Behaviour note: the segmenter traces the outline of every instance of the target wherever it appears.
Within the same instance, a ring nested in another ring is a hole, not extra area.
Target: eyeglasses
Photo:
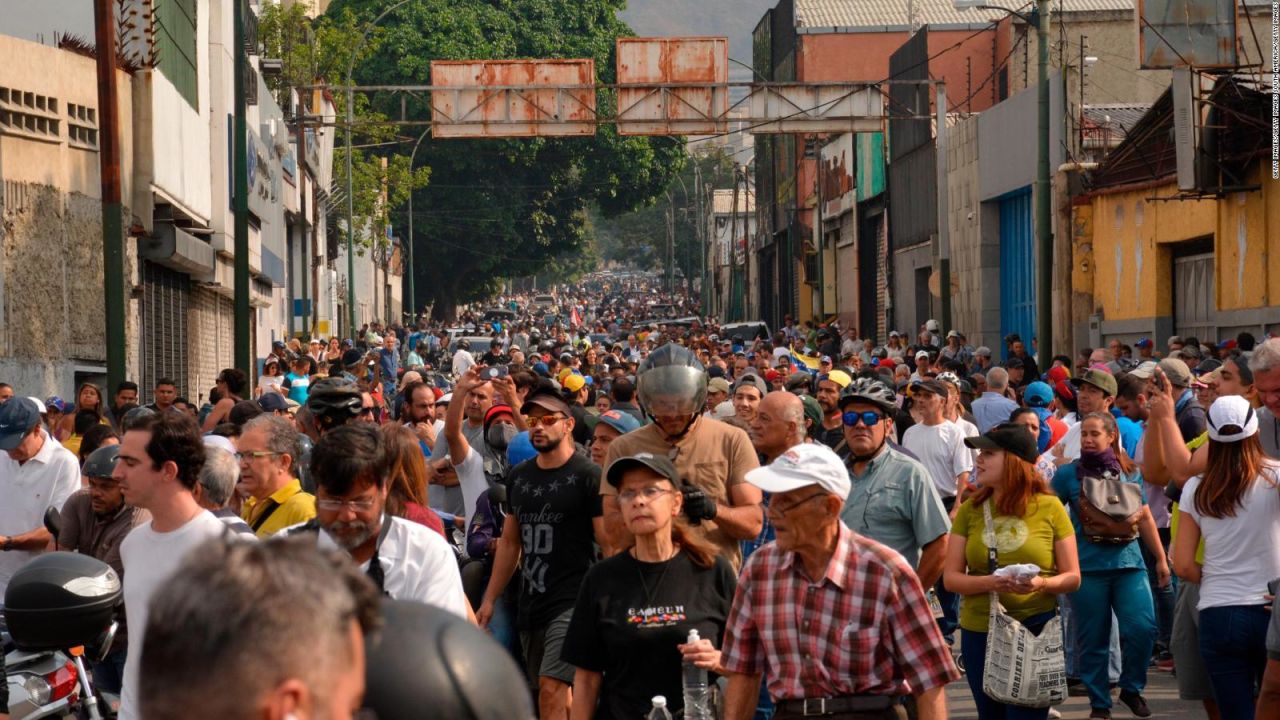
[[[878,425],[885,416],[875,411],[865,411],[861,412],[851,411],[847,411],[842,414],[842,421],[844,426],[849,427],[856,427],[860,422],[869,428]]]
[[[548,415],[544,416],[528,416],[524,419],[531,429],[541,426],[546,427],[550,427],[565,419],[563,416],[555,415]]]
[[[827,492],[818,492],[784,507],[778,507],[772,504],[767,507],[767,514],[772,516],[781,517],[791,512],[800,506],[817,498],[827,495]]]
[[[361,415],[373,415],[375,412],[375,407],[371,406],[365,406],[361,408]]]
[[[344,508],[348,507],[357,512],[366,512],[372,510],[375,504],[375,498],[362,498],[364,499],[350,500],[318,499],[316,503],[317,508],[329,512],[336,512],[340,511]]]
[[[621,502],[632,503],[639,497],[643,497],[648,502],[652,501],[663,495],[673,492],[672,490],[663,488],[656,486],[647,486],[638,490],[630,490],[619,493],[618,497]]]
[[[284,454],[282,453],[270,451],[249,451],[247,452],[238,452],[234,455],[238,461],[250,460],[279,455]]]

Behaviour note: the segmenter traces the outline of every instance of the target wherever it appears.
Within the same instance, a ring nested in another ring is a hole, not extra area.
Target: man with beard
[[[68,498],[61,511],[62,529],[58,538],[59,549],[88,555],[108,564],[123,578],[124,569],[120,554],[120,544],[132,528],[149,520],[151,513],[126,504],[119,482],[112,478],[121,447],[117,444],[100,447],[87,457],[82,473],[88,486]],[[109,654],[101,661],[91,663],[95,687],[111,693],[119,693],[122,687],[127,645],[127,629],[122,619]]]
[[[435,408],[436,397],[430,386],[420,380],[406,384],[403,393],[403,403],[401,418],[404,425],[414,431],[424,449],[424,454],[431,455],[436,443],[437,435],[435,428],[436,412]]]
[[[380,593],[393,599],[427,603],[467,619],[468,610],[455,555],[441,535],[427,527],[384,512],[394,459],[378,426],[366,423],[351,423],[324,434],[312,450],[310,472],[316,484],[316,518],[286,531],[290,534],[318,531],[317,545],[322,550],[342,549],[367,574]]]
[[[816,398],[823,413],[822,427],[816,430],[815,436],[818,441],[834,450],[839,447],[844,438],[844,434],[839,403],[841,392],[852,382],[852,378],[843,370],[833,370],[818,378]]]
[[[561,659],[561,650],[581,582],[595,558],[594,541],[606,547],[601,516],[600,485],[601,468],[577,453],[572,437],[574,420],[567,402],[552,389],[541,388],[531,391],[521,408],[530,428],[530,440],[538,456],[511,469],[508,480],[510,509],[497,545],[492,574],[477,616],[482,625],[487,625],[496,604],[519,565],[523,583],[517,604],[517,623],[525,653],[527,674],[536,687],[540,718],[567,718],[575,669]]]

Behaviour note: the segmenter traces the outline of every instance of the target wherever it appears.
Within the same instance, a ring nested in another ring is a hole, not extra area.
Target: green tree
[[[733,158],[722,148],[701,149],[694,145],[694,151],[680,171],[654,201],[635,211],[610,218],[601,216],[593,217],[593,227],[598,253],[603,261],[630,265],[643,270],[660,269],[667,273],[668,243],[669,235],[674,236],[674,265],[689,281],[702,275],[703,238],[697,224],[710,213],[711,189],[732,186]],[[696,195],[700,188],[703,195],[700,201]]]
[[[265,4],[259,17],[259,38],[264,56],[282,60],[282,73],[266,80],[281,108],[291,108],[290,91],[297,90],[305,114],[318,114],[308,88],[326,82],[343,84],[349,63],[365,61],[378,47],[384,35],[381,27],[366,28],[351,11],[308,18],[312,3],[302,0],[285,6],[282,2]],[[429,166],[409,167],[409,159],[396,144],[412,139],[397,135],[397,126],[370,106],[369,98],[356,93],[353,109],[357,130],[353,135],[352,168],[352,208],[355,227],[365,229],[353,238],[361,255],[375,243],[387,244],[385,228],[390,224],[393,210],[406,203],[412,189],[426,186],[430,175]],[[333,155],[334,184],[345,192],[347,187],[346,146],[340,142]],[[345,118],[346,94],[332,93],[338,118]],[[341,224],[334,224],[338,242],[345,242],[345,214]],[[391,149],[376,155],[360,148],[363,144]]]
[[[432,168],[431,185],[415,191],[415,269],[419,296],[433,302],[436,318],[451,318],[457,303],[483,298],[496,290],[503,278],[537,274],[557,261],[591,254],[586,212],[593,207],[608,218],[644,205],[660,194],[685,160],[682,143],[669,138],[619,137],[611,126],[600,126],[593,137],[471,140],[425,140],[416,161]],[[593,58],[599,82],[613,82],[615,38],[632,33],[616,16],[623,0],[414,0],[385,18],[377,49],[357,66],[356,79],[363,84],[428,84],[430,61],[440,59],[556,58]],[[372,98],[373,108],[389,116],[425,120],[430,112],[428,98],[377,93]],[[386,4],[381,0],[335,0],[329,15],[353,12],[360,17],[372,17]],[[606,107],[614,98],[602,90],[597,103]]]

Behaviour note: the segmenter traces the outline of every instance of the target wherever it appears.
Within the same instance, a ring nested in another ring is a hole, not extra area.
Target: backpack
[[[1141,485],[1126,481],[1124,477],[1113,473],[1106,473],[1101,477],[1084,477],[1080,479],[1080,493],[1078,503],[1078,513],[1081,525],[1081,535],[1090,542],[1116,545],[1128,543],[1139,537],[1138,524],[1144,508]]]

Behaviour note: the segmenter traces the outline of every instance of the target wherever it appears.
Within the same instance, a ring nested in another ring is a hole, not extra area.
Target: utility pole
[[[430,132],[429,126],[419,137],[414,146],[410,156],[409,167],[411,179],[411,186],[408,199],[408,235],[406,243],[409,305],[411,316],[411,324],[416,326],[417,316],[417,310],[414,271],[414,216],[413,199],[412,176],[416,154],[422,142]]]
[[[730,288],[732,295],[732,290],[736,284],[732,280],[735,273],[737,242],[737,226],[739,214],[738,204],[739,200],[738,181],[738,166],[735,161],[733,172],[733,191],[730,226],[729,245]],[[737,305],[736,298],[730,297],[725,314],[726,318],[731,315],[731,311]],[[733,321],[745,319],[738,316],[736,312],[732,312]],[[745,286],[743,290],[745,295]]]
[[[115,31],[114,0],[94,0],[97,55],[96,62],[100,127],[100,170],[104,271],[104,298],[108,392],[113,392],[125,378],[126,355],[125,350],[124,245],[117,77],[116,68],[117,54]]]
[[[246,108],[246,75],[249,69],[245,47],[245,0],[233,0],[233,7],[234,125],[233,136],[234,250],[234,365],[249,378],[253,378],[253,360],[250,333],[250,311],[248,215],[248,200]]]
[[[674,211],[673,198],[669,189],[666,193],[668,202],[667,221],[666,276],[667,276],[666,289],[668,293],[674,292],[675,281],[674,270]]]
[[[1034,190],[1037,255],[1037,350],[1043,368],[1053,355],[1052,346],[1052,280],[1053,238],[1051,226],[1050,169],[1050,88],[1048,80],[1049,46],[1050,0],[1037,0],[1038,82],[1038,152],[1037,177]]]
[[[940,82],[937,86],[936,93],[937,133],[936,145],[937,159],[937,215],[939,248],[939,285],[941,329],[944,335],[952,329],[952,322],[951,252],[949,234],[949,189],[947,184],[949,143],[946,130],[947,102],[945,84]]]

